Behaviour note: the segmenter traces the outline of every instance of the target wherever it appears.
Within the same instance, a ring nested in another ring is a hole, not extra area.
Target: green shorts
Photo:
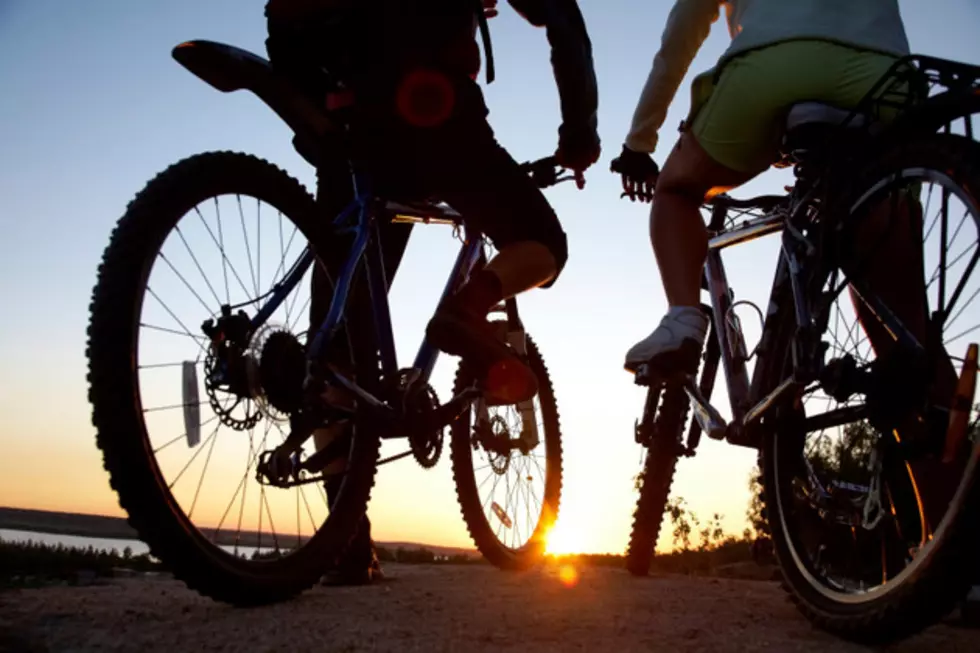
[[[736,56],[724,64],[718,77],[713,70],[699,76],[692,87],[691,129],[698,142],[713,159],[729,168],[746,173],[760,173],[773,163],[777,157],[788,111],[792,105],[804,101],[824,102],[844,109],[853,108],[896,61],[893,56],[849,47],[828,41],[816,40],[797,40],[784,42]]]

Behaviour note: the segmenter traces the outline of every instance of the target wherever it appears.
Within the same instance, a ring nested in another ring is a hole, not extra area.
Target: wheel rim
[[[874,466],[879,451],[895,450],[867,421],[872,394],[856,395],[842,404],[827,396],[827,384],[814,384],[804,395],[808,425],[815,426],[828,414],[839,415],[842,427],[851,416],[850,429],[842,429],[832,446],[826,446],[826,428],[806,432],[803,441],[804,465],[798,464],[800,442],[791,443],[776,437],[773,444],[777,506],[781,529],[787,536],[789,560],[811,588],[837,604],[859,604],[876,600],[897,588],[934,556],[966,498],[966,479],[972,477],[978,461],[977,410],[971,410],[968,436],[955,468],[961,474],[940,489],[928,464],[914,458]],[[878,200],[901,188],[912,188],[922,207],[923,261],[929,313],[958,376],[963,367],[966,342],[980,330],[980,308],[971,305],[980,292],[980,275],[975,273],[980,254],[980,208],[947,174],[923,168],[908,168],[882,178],[851,206],[851,215],[859,215]],[[841,322],[847,297],[841,292],[828,313],[827,335],[832,339],[824,361],[843,360],[842,351],[850,354],[859,370],[875,359],[875,352],[852,307],[853,320],[841,338],[830,335]],[[863,513],[856,527],[853,516],[842,525],[850,527],[852,548],[860,552],[858,578],[842,578],[839,570],[847,565],[832,551],[848,539],[844,528],[828,529],[829,516],[840,523],[845,497]],[[878,540],[880,583],[867,582],[873,574],[874,540]],[[880,472],[867,472],[864,485],[854,478],[866,462]],[[820,538],[806,533],[805,521],[820,522]],[[837,404],[822,416],[812,406],[820,402]],[[935,508],[939,492],[948,500],[940,511]],[[883,437],[902,440],[898,429]],[[837,491],[833,501],[826,500],[827,488]],[[873,508],[876,502],[882,513],[875,523]],[[831,476],[841,480],[835,487],[828,482]],[[950,210],[954,201],[959,203],[959,211]],[[870,495],[878,495],[879,501],[867,501]],[[897,569],[899,559],[904,557],[904,565]],[[899,510],[914,503],[913,510]],[[918,530],[908,527],[918,521]],[[923,397],[925,405],[935,403]]]

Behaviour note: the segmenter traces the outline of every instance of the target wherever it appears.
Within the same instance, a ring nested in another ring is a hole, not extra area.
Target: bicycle
[[[527,335],[514,298],[496,307],[501,335],[538,375],[539,395],[514,407],[487,408],[472,373],[460,363],[451,400],[442,405],[428,382],[439,353],[424,340],[410,369],[398,369],[379,236],[381,221],[462,227],[460,215],[444,203],[374,197],[366,187],[364,176],[352,171],[358,195],[333,221],[300,183],[272,164],[242,153],[212,152],[187,157],[157,176],[132,200],[106,248],[93,294],[88,346],[90,401],[105,468],[132,525],[153,554],[190,587],[213,599],[241,606],[285,600],[312,586],[350,541],[366,510],[377,467],[411,455],[425,469],[441,459],[445,426],[451,426],[451,460],[461,513],[480,552],[498,568],[523,569],[539,560],[559,507],[562,479],[560,418],[547,369],[535,342]],[[327,113],[273,73],[268,61],[240,48],[208,41],[188,41],[171,53],[180,64],[219,91],[251,90],[293,129],[296,149],[315,167],[322,148],[345,132],[336,113]],[[298,299],[316,264],[334,288],[327,315],[308,332],[295,332],[310,298],[297,311]],[[463,242],[441,297],[445,299],[488,260],[483,234],[465,228]],[[245,469],[235,489],[222,495],[204,484],[205,473],[216,464],[219,476],[237,479],[228,448],[248,440]],[[228,197],[241,225],[249,274],[240,274],[225,249],[238,235],[222,223],[221,205]],[[523,167],[540,187],[584,178],[564,172],[551,156]],[[512,471],[530,506],[525,517],[498,498],[498,482]],[[161,298],[165,290],[182,293],[185,303],[205,317],[199,331],[190,329]],[[141,361],[144,351],[159,356],[178,347],[168,336],[190,345],[194,356],[178,362]],[[190,247],[192,229],[218,247],[221,256],[203,260]],[[381,439],[407,438],[410,450],[379,461]],[[183,434],[161,442],[150,437],[150,427],[163,423],[177,431],[182,412]],[[269,435],[292,453],[288,470],[273,464]],[[369,307],[355,306],[348,301],[355,283],[367,283]],[[256,200],[254,243],[244,214],[242,196]],[[146,396],[160,388],[171,394],[171,405],[147,406]],[[343,265],[336,271],[322,255],[331,247],[343,247]],[[345,424],[342,435],[317,443],[318,434],[331,424]],[[355,317],[372,320],[373,334],[351,333]],[[203,467],[197,486],[177,485],[195,465]],[[174,455],[186,451],[190,458],[168,482]],[[336,402],[321,395],[329,388],[346,390],[349,401]],[[296,533],[282,533],[283,515],[290,520],[295,509]],[[232,432],[216,453],[217,434],[223,425]],[[151,376],[168,370],[181,376],[164,383]],[[174,276],[151,282],[151,272],[170,269]],[[257,514],[244,515],[248,496],[258,503]],[[329,366],[321,364],[328,347],[339,347]],[[291,236],[283,233],[283,215],[295,223]],[[258,497],[249,494],[248,474],[258,482]],[[177,272],[178,257],[188,261],[189,274]],[[488,479],[494,478],[490,498],[480,499]],[[297,233],[308,244],[293,256]],[[355,347],[356,336],[370,339],[368,349]],[[494,412],[514,409],[517,421]],[[212,284],[204,268],[214,270],[219,282]],[[213,202],[216,221],[203,217]],[[272,279],[272,289],[263,292],[262,278]],[[215,413],[202,421],[202,404]],[[205,507],[202,496],[221,502]],[[490,468],[480,484],[475,473]],[[263,522],[272,530],[263,543]],[[206,399],[201,399],[199,369]],[[475,466],[481,454],[489,463]],[[337,486],[332,498],[327,483]]]
[[[913,634],[943,617],[970,591],[978,543],[980,437],[974,404],[978,344],[963,340],[979,326],[947,333],[979,292],[967,287],[980,255],[980,150],[973,138],[971,116],[980,113],[980,67],[915,55],[896,63],[852,112],[809,101],[790,108],[778,167],[792,167],[797,182],[785,194],[738,200],[723,193],[707,200],[709,247],[701,281],[711,303],[701,305],[710,322],[705,347],[694,353],[686,369],[656,370],[647,365],[637,370],[635,382],[649,387],[634,438],[647,450],[627,556],[627,569],[637,577],[648,574],[678,459],[694,456],[702,435],[758,450],[766,520],[786,590],[803,614],[818,626],[850,640],[882,643]],[[734,300],[721,258],[721,250],[771,234],[781,234],[779,258],[765,315],[750,302]],[[749,352],[735,308],[742,304],[755,307],[763,327],[757,346]],[[724,373],[733,417],[728,422],[710,402],[720,364]],[[916,277],[927,306],[916,308],[919,286],[907,287],[904,301],[894,290],[899,278]],[[847,287],[856,322],[838,339],[838,330],[848,305],[840,295]],[[925,255],[940,218],[938,257]],[[966,206],[958,225],[950,219],[953,200]],[[951,248],[963,239],[971,244],[961,252]],[[836,426],[844,427],[835,440],[826,431]],[[817,412],[815,401],[827,401],[826,413]],[[694,415],[685,437],[683,432],[691,407]],[[959,283],[947,278],[955,271],[964,273]],[[933,201],[938,204],[936,219],[928,218]],[[941,186],[936,200],[927,183]],[[751,378],[746,364],[756,358]],[[961,119],[964,133],[952,132]]]

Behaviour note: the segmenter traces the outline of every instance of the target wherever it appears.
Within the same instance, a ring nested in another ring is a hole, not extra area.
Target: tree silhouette
[[[836,438],[824,437],[822,433],[806,451],[806,456],[815,474],[821,479],[830,479],[857,484],[867,484],[869,477],[871,455],[878,438],[878,433],[866,420],[845,425],[841,437]]]
[[[750,495],[749,504],[746,514],[747,519],[751,527],[751,531],[746,538],[753,536],[757,538],[770,535],[770,530],[766,516],[762,480],[762,473],[758,461],[750,474],[748,483]]]

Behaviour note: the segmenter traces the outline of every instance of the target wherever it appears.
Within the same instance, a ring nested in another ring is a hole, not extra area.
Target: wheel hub
[[[510,430],[505,420],[499,415],[494,415],[482,428],[478,428],[478,440],[480,444],[487,453],[488,461],[494,473],[501,475],[505,474],[509,468],[511,450],[509,446],[510,436]]]
[[[301,407],[306,369],[305,348],[285,326],[266,323],[253,333],[248,315],[242,310],[232,315],[230,306],[222,306],[220,317],[216,320],[210,319],[202,324],[202,331],[211,339],[205,362],[205,385],[211,407],[224,424],[236,430],[246,430],[253,427],[263,415],[275,421],[285,421]]]

